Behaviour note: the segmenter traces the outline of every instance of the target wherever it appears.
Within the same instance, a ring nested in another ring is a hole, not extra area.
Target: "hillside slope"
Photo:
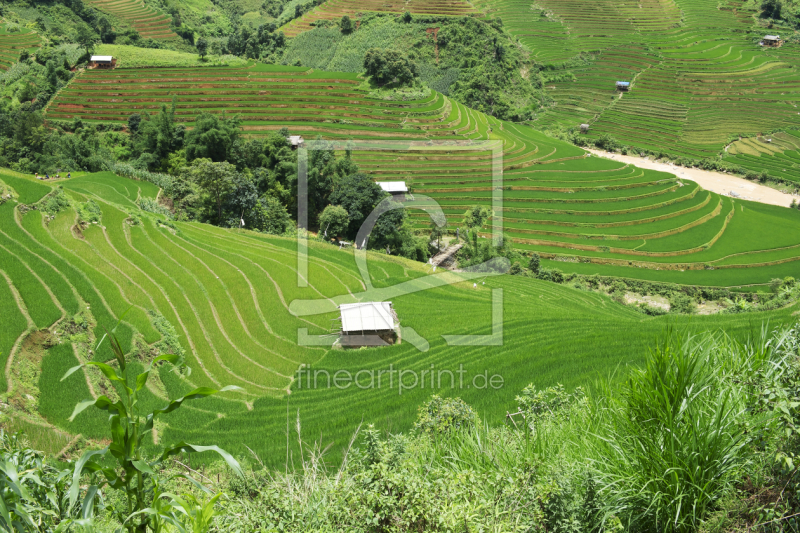
[[[521,249],[538,252],[564,271],[605,274],[697,285],[731,286],[757,284],[795,274],[800,256],[800,211],[761,205],[713,194],[677,177],[590,156],[579,148],[548,137],[528,127],[501,121],[467,108],[441,94],[431,91],[393,100],[379,99],[388,95],[371,93],[356,75],[306,70],[292,67],[262,65],[246,68],[160,69],[125,69],[87,72],[75,79],[51,104],[46,117],[50,120],[123,123],[132,113],[153,112],[176,97],[177,119],[188,126],[200,112],[218,113],[236,111],[246,134],[257,135],[284,127],[308,137],[398,140],[408,144],[409,153],[358,151],[353,155],[361,168],[380,180],[404,180],[415,192],[427,195],[440,202],[454,228],[470,205],[492,203],[491,159],[488,153],[452,153],[426,145],[430,141],[468,142],[487,139],[503,141],[503,207],[493,219]],[[419,230],[428,227],[427,214],[415,214]]]
[[[756,14],[738,2],[713,3],[691,0],[632,2],[539,1],[533,8],[518,0],[481,0],[476,4],[491,17],[501,18],[505,26],[539,61],[552,67],[553,81],[547,84],[554,106],[534,121],[538,128],[576,128],[582,123],[591,124],[590,138],[607,134],[632,147],[699,159],[715,156],[737,135],[752,135],[779,129],[800,127],[796,86],[800,79],[797,44],[791,39],[778,49],[758,45],[764,34],[784,32],[758,25]],[[629,93],[620,94],[615,88],[616,80],[633,82]],[[771,170],[767,164],[747,167]]]
[[[22,420],[45,422],[87,439],[106,436],[105,418],[88,410],[73,422],[66,421],[75,403],[104,391],[97,376],[88,371],[60,381],[65,371],[80,361],[109,358],[107,348],[94,353],[94,341],[121,316],[125,320],[116,333],[137,362],[163,351],[186,350],[193,373],[179,376],[164,365],[142,401],[152,405],[187,391],[190,386],[240,385],[244,392],[196,402],[167,417],[156,433],[162,441],[214,442],[235,453],[246,453],[246,444],[272,465],[285,460],[287,417],[300,417],[304,435],[335,444],[334,457],[361,419],[392,431],[409,429],[416,407],[434,391],[428,384],[399,391],[398,385],[336,387],[291,381],[300,364],[326,373],[395,370],[464,370],[463,381],[446,377],[434,392],[461,396],[483,414],[496,419],[534,377],[540,386],[562,381],[568,388],[608,374],[616,365],[637,363],[654,338],[668,325],[704,329],[724,326],[731,334],[744,334],[767,318],[775,325],[791,319],[792,309],[763,314],[649,318],[600,295],[527,278],[505,276],[487,279],[476,288],[465,282],[392,298],[403,326],[412,328],[431,345],[424,353],[409,343],[365,351],[342,351],[298,345],[298,327],[313,335],[328,332],[333,314],[297,318],[287,310],[293,301],[363,293],[364,286],[350,252],[312,242],[308,288],[297,287],[295,240],[221,229],[196,223],[164,223],[137,207],[136,199],[156,197],[155,186],[103,173],[77,177],[62,184],[71,204],[55,212],[39,201],[54,195],[48,185],[4,172],[0,177],[18,196],[0,205],[0,247],[5,253],[0,255],[0,352],[4,353],[8,399]],[[377,287],[390,287],[428,274],[424,264],[370,255],[370,281]],[[492,289],[503,289],[503,344],[499,346],[449,346],[440,335],[491,333]],[[502,375],[503,387],[481,387],[475,375]],[[93,223],[78,220],[98,211]]]

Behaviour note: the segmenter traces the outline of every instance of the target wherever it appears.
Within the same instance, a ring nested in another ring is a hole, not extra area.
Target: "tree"
[[[782,8],[783,8],[781,0],[762,0],[761,7],[762,16],[766,18],[780,19],[782,14]]]
[[[270,234],[280,235],[285,233],[292,227],[293,222],[288,213],[285,206],[277,199],[271,196],[262,196],[251,211],[250,216],[245,218],[249,228],[254,229]]]
[[[182,174],[184,179],[191,180],[214,199],[217,206],[218,215],[216,224],[221,225],[222,221],[222,205],[226,195],[233,191],[235,186],[235,179],[237,175],[234,165],[226,162],[214,162],[208,159],[203,158],[194,160],[191,166],[185,169]]]
[[[347,34],[351,33],[354,29],[354,25],[352,21],[348,15],[344,15],[341,19],[340,24],[340,29],[342,33]]]
[[[96,27],[98,32],[100,36],[101,42],[109,44],[114,42],[116,38],[116,34],[110,22],[107,17],[102,16],[97,20]]]
[[[448,225],[446,217],[442,216],[436,217],[435,215],[432,219],[430,227],[431,229],[431,239],[437,241],[437,251],[441,251],[441,237],[446,234]]]
[[[175,119],[176,102],[174,98],[170,107],[163,103],[159,114],[152,117],[146,114],[140,122],[137,128],[139,134],[136,148],[138,152],[152,154],[159,167],[163,165],[170,153],[181,148],[183,131],[176,126]]]
[[[319,229],[323,236],[327,236],[338,237],[343,234],[347,230],[350,220],[348,212],[341,206],[328,205],[319,216]]]
[[[389,205],[391,209],[385,212],[377,219],[375,224],[371,231],[369,243],[370,247],[384,249],[387,253],[391,254],[393,250],[398,250],[404,248],[404,241],[407,237],[403,230],[406,225],[406,212],[402,205],[390,199]]]
[[[196,48],[201,59],[204,58],[207,53],[209,45],[207,40],[203,36],[196,41]]]
[[[138,133],[141,122],[141,115],[135,113],[130,115],[127,122],[128,126],[128,131],[132,134]]]
[[[493,214],[491,210],[484,206],[475,205],[465,212],[463,222],[466,227],[471,230],[475,229],[478,230],[482,228]]]
[[[529,268],[533,274],[538,274],[540,270],[540,257],[538,253],[534,252],[530,258],[529,264]]]
[[[230,227],[239,227],[245,215],[249,215],[250,211],[255,207],[258,201],[258,191],[252,175],[236,174],[233,180],[233,184],[231,192],[227,195],[227,199],[225,205],[225,210],[227,219],[226,225]]]
[[[379,85],[384,85],[388,83],[396,83],[400,85],[412,85],[419,72],[415,63],[411,62],[404,54],[396,50],[383,50],[375,48],[370,48],[365,55],[363,65],[368,75]]]
[[[84,49],[87,55],[91,55],[97,38],[95,34],[87,24],[82,23],[78,25],[76,36],[76,41],[79,46]]]
[[[347,211],[350,219],[346,236],[350,238],[355,238],[360,227],[375,207],[387,194],[365,174],[358,172],[342,178],[336,188],[330,196],[330,203],[334,205],[340,205]]]
[[[224,114],[221,118],[215,115],[207,113],[203,113],[195,120],[193,129],[187,132],[185,144],[187,163],[199,158],[206,158],[216,162],[227,161],[234,145],[239,138],[239,117],[226,118]]]

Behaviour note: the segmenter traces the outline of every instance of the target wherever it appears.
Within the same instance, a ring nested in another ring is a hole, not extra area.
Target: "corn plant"
[[[238,462],[224,450],[216,446],[200,446],[182,442],[164,449],[156,459],[149,461],[144,458],[143,439],[152,432],[155,419],[178,409],[187,401],[207,397],[220,392],[238,390],[236,386],[228,386],[218,391],[207,387],[197,388],[181,398],[171,401],[166,407],[143,413],[139,403],[139,395],[146,385],[154,366],[162,362],[171,363],[177,368],[188,370],[182,357],[175,355],[164,355],[154,358],[145,371],[135,376],[128,376],[128,367],[122,347],[112,332],[101,339],[99,346],[107,337],[118,366],[117,370],[109,364],[92,361],[86,364],[98,368],[119,392],[120,400],[114,401],[104,395],[94,400],[87,400],[77,404],[70,420],[91,406],[109,412],[111,428],[111,443],[103,449],[86,451],[75,465],[69,492],[69,507],[76,505],[79,495],[81,477],[85,474],[92,475],[92,483],[87,490],[83,502],[84,518],[90,518],[94,500],[100,489],[106,485],[125,494],[126,508],[117,512],[117,518],[127,532],[162,531],[166,524],[177,525],[179,521],[172,504],[166,504],[160,491],[159,468],[169,457],[182,453],[213,451],[220,454],[237,475],[243,475]],[[173,477],[183,477],[201,489],[207,491],[201,484],[186,475],[181,474]],[[62,380],[83,367],[79,365],[67,371]],[[108,454],[115,463],[115,467],[108,466]]]
[[[42,453],[23,446],[15,435],[9,435],[0,429],[0,531],[65,531],[67,526],[75,522],[69,518],[70,511],[67,504],[68,472],[59,470],[47,464]]]

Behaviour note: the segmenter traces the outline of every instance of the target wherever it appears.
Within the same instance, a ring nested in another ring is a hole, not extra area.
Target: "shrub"
[[[60,212],[70,207],[70,201],[64,192],[63,188],[59,186],[58,188],[44,198],[39,203],[39,208],[50,216],[53,217]]]
[[[348,15],[344,15],[341,19],[339,26],[342,33],[347,34],[351,33],[354,29],[354,25],[352,21]]]
[[[390,83],[396,83],[400,85],[412,85],[419,72],[417,66],[412,62],[403,54],[396,50],[383,50],[375,48],[371,48],[365,53],[363,66],[369,76],[379,85],[384,85]]]
[[[454,430],[471,427],[477,422],[477,416],[471,407],[459,398],[443,398],[434,394],[427,403],[419,407],[417,420],[414,428],[430,435],[449,433]]]
[[[270,234],[279,235],[283,235],[292,228],[294,224],[285,206],[278,200],[271,196],[262,196],[258,201],[253,209],[246,216],[246,227]]]
[[[676,293],[669,297],[670,307],[670,311],[674,313],[689,314],[693,314],[696,308],[696,303],[690,296],[680,293]]]
[[[319,216],[319,229],[323,237],[339,237],[345,233],[349,225],[350,220],[348,212],[341,206],[328,205]]]
[[[545,268],[541,268],[539,272],[537,277],[540,279],[557,283],[562,283],[564,279],[563,272],[559,269],[555,268],[553,269]]]
[[[540,270],[540,258],[539,254],[534,252],[531,255],[529,262],[529,268],[534,275],[538,275]]]
[[[101,210],[98,204],[91,199],[86,202],[78,205],[78,213],[81,221],[88,223],[99,223],[101,219]]]

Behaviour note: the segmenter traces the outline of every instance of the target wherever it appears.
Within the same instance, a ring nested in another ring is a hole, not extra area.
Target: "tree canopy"
[[[411,85],[419,74],[416,64],[409,60],[407,56],[401,52],[390,49],[384,50],[376,48],[371,48],[366,52],[363,65],[368,75],[371,76],[373,81],[379,85],[383,85],[391,83],[395,83],[399,85]]]

